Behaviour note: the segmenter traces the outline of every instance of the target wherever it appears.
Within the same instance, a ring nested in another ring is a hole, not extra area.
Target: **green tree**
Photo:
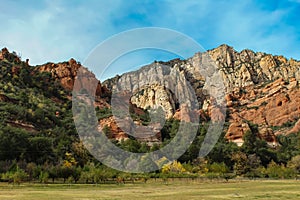
[[[67,179],[71,176],[72,176],[73,171],[71,167],[61,166],[58,168],[58,177],[63,178],[63,182],[65,183]]]
[[[291,134],[286,136],[284,135],[279,135],[277,136],[277,140],[280,145],[278,150],[277,153],[278,162],[281,163],[287,164],[290,159],[291,161],[292,157],[293,157],[300,154],[300,141],[300,134],[296,135],[297,134]]]
[[[59,177],[59,167],[57,166],[53,166],[53,165],[49,168],[48,172],[49,176],[50,179],[51,177],[53,184],[55,180],[55,179]]]
[[[40,183],[44,183],[44,184],[48,183],[49,173],[46,171],[41,171],[40,176],[39,174],[39,179]]]
[[[138,153],[141,147],[141,145],[137,140],[133,139],[128,139],[124,141],[121,141],[121,148],[122,148],[127,151],[131,152]]]
[[[35,177],[33,176],[35,168],[37,167],[35,163],[31,162],[32,163],[28,163],[26,167],[26,172],[28,175],[29,180],[31,180]]]
[[[18,160],[27,153],[29,145],[29,141],[28,140],[29,136],[27,132],[22,129],[15,128],[6,126],[7,127],[2,127],[0,130],[0,160],[12,160],[16,159]]]
[[[12,175],[13,181],[13,182],[17,184],[19,184],[23,181],[27,180],[28,176],[28,175],[24,170],[19,168],[18,166],[17,169]]]
[[[94,163],[90,162],[89,162],[82,168],[80,176],[80,180],[86,183],[89,183],[90,181],[92,182],[94,181],[93,177],[94,175],[95,167]]]
[[[272,160],[277,161],[277,159],[276,152],[268,147],[266,141],[258,138],[258,134],[257,125],[252,125],[250,126],[252,131],[247,131],[243,137],[244,142],[241,148],[241,151],[245,153],[247,155],[255,154],[260,158],[262,165],[266,167],[269,163]]]
[[[239,149],[237,145],[235,143],[226,141],[223,137],[221,138],[220,138],[218,142],[214,147],[211,152],[207,156],[211,164],[212,163],[216,162],[217,163],[225,163],[226,165],[227,166],[231,168],[233,167],[234,163],[231,158],[233,154],[237,153]]]
[[[75,167],[74,165],[73,170],[72,177],[75,183],[76,184],[80,179],[82,170],[81,167]]]
[[[52,156],[53,158],[52,145],[52,140],[51,138],[43,137],[32,137],[34,138],[29,138],[29,144],[30,142],[29,151],[28,160],[32,162],[34,161],[37,164],[42,164],[48,160],[51,160]]]
[[[260,173],[262,172],[261,171],[260,169],[261,165],[261,161],[259,157],[255,154],[250,154],[252,155],[248,155],[247,158],[248,158],[247,162],[248,172],[244,175],[251,178],[263,177],[262,176],[264,175]]]
[[[246,154],[242,152],[238,152],[234,154],[233,153],[232,160],[234,163],[234,171],[237,175],[241,175],[246,174],[249,170],[249,169],[247,165],[247,159],[248,159]]]
[[[300,155],[298,155],[294,157],[288,162],[288,167],[294,170],[296,170],[294,171],[298,174],[300,174]]]
[[[214,173],[221,175],[225,175],[224,174],[229,172],[229,168],[227,167],[225,163],[212,163],[212,164],[208,166],[209,172]]]

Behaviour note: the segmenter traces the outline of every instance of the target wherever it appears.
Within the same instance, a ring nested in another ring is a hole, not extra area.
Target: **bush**
[[[229,171],[228,167],[223,163],[214,163],[208,166],[209,172],[223,174],[228,173]]]
[[[300,155],[298,155],[294,157],[291,159],[292,160],[288,162],[288,167],[294,170],[296,172],[294,173],[300,174]]]
[[[22,182],[27,180],[28,176],[28,175],[24,170],[20,169],[17,166],[17,170],[15,172],[11,171],[4,173],[1,178],[5,181],[9,182],[13,182],[15,184],[20,184]]]
[[[40,182],[45,184],[48,183],[49,175],[49,173],[47,172],[41,171],[41,172],[39,176],[39,180]]]
[[[173,162],[169,164],[165,164],[162,168],[162,173],[181,173],[186,172],[186,170],[180,162],[176,161]]]
[[[209,172],[210,173],[206,173],[205,176],[207,178],[211,180],[214,179],[220,178],[220,174],[219,173]]]
[[[276,178],[274,179],[282,178],[280,179],[287,178],[294,178],[296,175],[295,171],[293,169],[285,167],[286,166],[282,165],[276,164],[273,160],[268,166],[266,173],[269,178]]]

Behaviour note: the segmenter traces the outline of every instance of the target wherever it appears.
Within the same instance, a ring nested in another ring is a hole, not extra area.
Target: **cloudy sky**
[[[300,0],[245,0],[241,1],[235,0],[186,0],[182,1],[170,0],[145,1],[137,0],[114,0],[108,1],[92,0],[0,0],[0,19],[1,23],[0,38],[0,47],[8,47],[10,51],[15,51],[21,55],[23,59],[29,58],[32,65],[42,64],[49,61],[58,62],[74,58],[82,63],[97,45],[113,35],[133,28],[152,27],[161,27],[175,30],[187,35],[195,40],[206,49],[211,49],[225,43],[240,51],[245,48],[300,59]],[[167,60],[177,56],[167,53],[155,53],[145,51],[139,54],[131,55],[121,59],[105,77],[111,76],[115,73],[121,73],[142,64],[157,60]],[[92,70],[94,66],[89,66]],[[116,68],[117,64],[121,67]],[[144,56],[147,54],[152,56]]]

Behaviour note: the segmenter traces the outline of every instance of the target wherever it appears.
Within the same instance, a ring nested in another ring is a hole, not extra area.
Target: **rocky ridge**
[[[217,110],[214,107],[214,100],[207,93],[205,86],[208,81],[205,73],[213,74],[212,65],[216,66],[225,86],[225,97],[227,109],[225,135],[228,140],[242,144],[242,137],[247,131],[251,131],[253,125],[257,125],[260,137],[265,139],[271,145],[276,145],[276,134],[283,134],[298,133],[300,129],[300,106],[299,102],[300,62],[293,59],[287,59],[282,56],[274,56],[269,54],[247,50],[237,51],[226,45],[221,46],[203,53],[197,53],[192,57],[186,60],[175,59],[167,62],[155,62],[136,71],[127,73],[105,81],[101,84],[95,76],[74,59],[60,63],[48,63],[34,67],[36,71],[48,72],[68,91],[73,91],[78,69],[82,69],[85,77],[79,84],[87,85],[91,79],[96,81],[96,101],[95,105],[101,108],[110,107],[109,103],[115,82],[122,86],[123,92],[132,91],[130,103],[142,109],[155,109],[160,106],[164,109],[166,118],[175,118],[189,121],[190,117],[185,106],[194,104],[194,100],[198,100],[199,108],[195,107],[193,114],[197,113],[203,121],[209,120]],[[21,70],[17,63],[22,62],[16,53],[9,53],[5,47],[0,54],[0,60],[7,60],[17,64],[11,69],[13,74],[17,74]],[[115,127],[116,123],[112,118],[100,120],[101,126]],[[113,127],[114,137],[119,139],[127,138],[123,131]],[[12,101],[2,95],[0,101]],[[204,71],[199,70],[199,65],[204,67]],[[224,117],[220,113],[215,115],[220,118]],[[185,103],[180,107],[180,101]],[[29,66],[29,59],[25,62]],[[154,124],[153,130],[157,130]]]
[[[49,72],[55,80],[59,81],[63,87],[65,89],[70,92],[75,88],[86,88],[88,91],[95,91],[95,106],[104,107],[109,107],[108,101],[106,97],[110,95],[110,91],[105,87],[102,86],[99,80],[96,79],[95,75],[86,68],[82,66],[82,65],[72,58],[67,62],[57,63],[48,63],[41,65],[36,66],[35,69],[41,72]],[[83,76],[77,84],[81,85],[75,85],[75,81],[78,74],[79,68],[81,71],[81,75]],[[93,82],[95,84],[90,84]]]
[[[166,113],[166,117],[180,117],[178,103],[178,99],[162,84],[148,85],[142,82],[150,81],[154,77],[162,79],[166,79],[166,73],[162,70],[156,70],[168,66],[170,71],[177,71],[180,76],[184,77],[188,80],[196,94],[200,107],[199,113],[205,113],[202,119],[206,116],[211,116],[212,101],[206,93],[205,84],[207,80],[203,74],[212,72],[204,72],[198,69],[198,65],[206,67],[206,71],[212,70],[211,65],[216,65],[225,86],[225,90],[226,94],[225,98],[228,109],[226,119],[227,123],[226,138],[239,144],[242,144],[242,137],[247,131],[251,131],[251,124],[257,124],[258,128],[259,136],[267,141],[270,145],[276,145],[275,134],[287,134],[299,131],[299,121],[294,128],[294,125],[300,117],[299,96],[300,66],[300,62],[293,59],[289,60],[282,56],[275,56],[268,54],[249,50],[245,50],[238,52],[231,47],[226,45],[222,45],[216,48],[203,53],[197,53],[192,57],[186,60],[175,59],[168,62],[155,62],[143,68],[144,73],[134,72],[127,73],[112,80],[107,80],[102,84],[112,89],[113,84],[120,80],[125,85],[132,89],[136,87],[131,99],[132,103],[144,109],[154,107],[158,105],[162,106]],[[186,86],[177,81],[177,86],[182,89],[179,91],[185,93]],[[204,61],[207,57],[212,58],[208,61]],[[139,84],[144,86],[137,89]],[[190,97],[188,93],[183,95]]]
[[[262,84],[268,82],[274,81],[281,78],[286,81],[289,81],[292,77],[299,81],[300,79],[300,62],[293,59],[288,60],[282,56],[275,56],[268,54],[259,52],[255,52],[247,49],[240,52],[235,51],[233,48],[226,45],[221,45],[221,46],[208,52],[211,57],[217,64],[221,73],[225,84],[229,91],[234,89],[253,85]]]

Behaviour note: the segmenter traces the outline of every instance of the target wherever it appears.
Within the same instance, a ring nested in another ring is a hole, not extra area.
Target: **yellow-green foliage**
[[[186,170],[182,165],[180,162],[176,161],[173,162],[168,164],[163,165],[162,170],[163,173],[181,173],[186,172]]]

